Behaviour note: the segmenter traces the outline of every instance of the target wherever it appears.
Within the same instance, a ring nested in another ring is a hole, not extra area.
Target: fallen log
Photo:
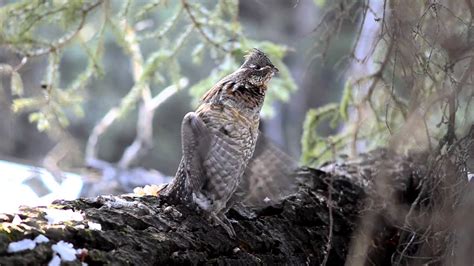
[[[116,265],[210,264],[237,264],[344,265],[363,265],[369,262],[378,265],[420,263],[429,260],[414,255],[426,254],[441,261],[448,248],[456,248],[448,243],[444,246],[428,248],[420,242],[413,242],[413,238],[433,245],[441,237],[453,236],[454,231],[444,230],[450,227],[433,218],[436,211],[430,207],[434,201],[446,203],[442,198],[429,198],[437,193],[436,186],[431,185],[435,175],[449,175],[461,185],[467,187],[459,167],[448,168],[448,162],[457,158],[454,149],[443,154],[420,153],[410,156],[401,156],[383,149],[362,156],[357,160],[328,164],[320,169],[300,168],[295,174],[298,188],[297,192],[270,206],[251,209],[244,212],[231,209],[227,215],[232,221],[238,238],[232,240],[221,227],[211,225],[197,210],[170,204],[165,197],[127,195],[109,196],[68,201],[60,200],[47,207],[24,207],[16,214],[4,214],[0,216],[0,265],[48,264],[52,261],[76,264],[82,262],[91,265],[111,264]],[[458,204],[453,204],[449,209],[455,218]],[[434,224],[444,231],[434,232]],[[459,193],[453,199],[459,200],[463,194]],[[67,252],[72,252],[73,256],[67,256]]]

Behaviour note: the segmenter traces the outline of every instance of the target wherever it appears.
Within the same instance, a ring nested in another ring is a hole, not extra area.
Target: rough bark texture
[[[407,157],[398,156],[386,150],[379,150],[354,161],[329,164],[319,170],[306,168],[299,169],[295,175],[299,190],[278,204],[254,210],[256,216],[246,216],[232,209],[226,216],[235,221],[233,226],[237,234],[237,239],[230,239],[222,228],[213,226],[198,212],[185,207],[168,205],[166,197],[103,196],[93,199],[80,199],[72,201],[58,201],[48,208],[71,209],[83,213],[84,221],[71,221],[48,225],[44,211],[46,207],[23,208],[18,215],[23,221],[12,223],[14,215],[8,214],[0,216],[0,265],[48,264],[53,255],[51,246],[61,240],[71,243],[77,248],[87,249],[73,262],[66,262],[78,265],[81,261],[93,265],[110,264],[114,265],[225,264],[251,265],[255,264],[320,265],[343,265],[349,258],[353,265],[363,265],[369,262],[378,265],[391,265],[400,253],[398,264],[403,265],[413,262],[412,255],[426,253],[426,246],[405,241],[413,238],[408,232],[417,232],[416,239],[422,235],[426,237],[439,235],[428,227],[429,219],[406,226],[407,219],[414,217],[409,210],[418,203],[417,210],[422,211],[427,204],[423,195],[435,192],[424,191],[423,181],[430,177],[430,156],[419,155]],[[7,253],[8,243],[26,238],[31,239],[42,233],[50,239],[49,243],[38,244],[35,249],[14,253]],[[102,225],[102,230],[94,230],[88,227],[88,220]],[[434,165],[441,166],[440,156]],[[433,249],[431,255],[439,254]]]
[[[0,258],[1,265],[18,265],[31,263],[46,264],[52,259],[51,245],[61,240],[72,243],[75,248],[84,248],[88,250],[87,255],[81,259],[90,265],[110,263],[144,265],[161,264],[231,263],[240,264],[276,263],[293,264],[316,264],[322,261],[325,255],[329,224],[327,193],[327,175],[317,170],[303,169],[298,173],[299,191],[279,204],[256,210],[257,217],[246,218],[231,210],[227,217],[237,220],[234,226],[239,239],[231,240],[222,228],[211,226],[198,212],[183,207],[167,206],[166,199],[153,197],[104,196],[93,199],[82,199],[71,201],[57,201],[53,208],[70,209],[83,212],[86,220],[79,222],[67,222],[56,225],[48,225],[42,208],[23,208],[19,214],[22,222],[16,225],[11,224],[14,215],[2,215]],[[333,193],[333,236],[329,260],[332,265],[342,263],[348,250],[349,240],[355,225],[359,202],[364,190],[344,177],[334,177],[332,181]],[[49,243],[38,245],[35,249],[11,254],[6,252],[8,243],[27,238],[32,239],[41,232],[50,239]],[[87,228],[87,220],[102,224],[102,230],[91,230]]]

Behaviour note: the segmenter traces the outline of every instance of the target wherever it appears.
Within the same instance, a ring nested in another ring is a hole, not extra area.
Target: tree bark
[[[199,211],[183,206],[170,205],[165,197],[123,195],[119,196],[102,196],[92,199],[81,199],[70,201],[57,201],[48,208],[71,209],[81,213],[85,220],[60,222],[48,224],[45,207],[24,207],[18,214],[20,221],[11,214],[0,215],[0,265],[48,264],[54,255],[51,246],[62,240],[73,244],[75,249],[83,249],[75,261],[67,263],[77,265],[81,261],[91,265],[109,264],[114,265],[227,264],[251,265],[255,264],[318,265],[363,265],[370,262],[375,265],[404,264],[426,262],[425,257],[414,259],[415,254],[429,254],[433,257],[440,255],[439,250],[426,250],[428,246],[404,241],[411,238],[409,232],[417,232],[414,238],[433,242],[431,238],[420,238],[420,234],[426,237],[442,234],[452,237],[454,230],[433,231],[434,211],[424,213],[429,219],[414,221],[413,213],[421,213],[429,200],[440,202],[443,198],[434,198],[435,190],[425,191],[426,180],[434,174],[431,161],[435,160],[437,167],[447,162],[439,159],[444,155],[416,154],[409,156],[399,156],[387,150],[381,149],[361,156],[358,160],[328,164],[320,169],[300,168],[295,174],[298,191],[275,205],[243,211],[230,210],[227,216],[231,219],[238,238],[232,240],[221,227],[211,225]],[[25,239],[33,239],[40,234],[45,235],[50,241],[36,245],[35,249],[12,253],[7,252],[9,243]],[[466,187],[467,180],[456,169],[445,167],[446,175],[451,175]],[[101,224],[101,229],[94,229],[90,222]],[[448,153],[450,159],[456,156]],[[469,136],[474,136],[472,128]],[[439,229],[443,226],[436,222]],[[247,215],[251,211],[256,215]],[[456,216],[455,207],[452,215]]]

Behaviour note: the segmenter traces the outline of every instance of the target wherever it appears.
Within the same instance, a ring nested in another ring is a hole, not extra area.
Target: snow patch
[[[54,255],[50,262],[49,261],[48,266],[60,266],[61,262],[61,258],[57,255]]]
[[[17,215],[15,215],[11,223],[14,225],[19,225],[22,221],[22,219]]]
[[[90,221],[88,221],[87,224],[89,228],[89,229],[94,230],[102,230],[101,224],[92,222]]]
[[[7,251],[9,253],[13,253],[26,250],[28,249],[31,250],[35,248],[36,246],[36,242],[30,239],[25,239],[18,241],[9,243]]]
[[[9,243],[7,250],[8,253],[13,253],[22,251],[27,250],[33,250],[36,246],[37,244],[49,242],[48,238],[41,234],[40,234],[33,240],[29,239],[25,239],[15,242],[13,242]]]
[[[48,266],[52,266],[61,265],[61,261],[73,261],[77,259],[76,255],[81,254],[88,251],[85,249],[75,249],[73,245],[73,244],[66,242],[61,240],[57,243],[51,246],[51,247],[53,251],[53,257],[51,261],[49,262]],[[86,263],[82,263],[82,265],[87,265]]]
[[[34,242],[39,244],[41,243],[45,243],[49,242],[49,239],[45,236],[41,234],[37,236],[34,240]]]
[[[61,260],[68,261],[72,261],[76,259],[77,250],[73,248],[73,244],[60,240],[57,244],[52,245],[52,250],[61,256]],[[82,249],[78,249],[81,250],[82,252]]]
[[[55,209],[47,209],[44,211],[48,214],[44,217],[48,220],[48,224],[55,224],[60,222],[71,221],[80,221],[84,220],[84,219],[83,215],[79,212],[75,212],[75,211],[69,209],[65,210]]]

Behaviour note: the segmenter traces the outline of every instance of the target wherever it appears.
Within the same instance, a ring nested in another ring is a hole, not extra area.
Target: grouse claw
[[[235,239],[236,239],[236,234],[230,221],[227,217],[223,215],[220,217],[214,214],[211,214],[211,219],[218,225],[219,225],[226,231],[230,238]]]

